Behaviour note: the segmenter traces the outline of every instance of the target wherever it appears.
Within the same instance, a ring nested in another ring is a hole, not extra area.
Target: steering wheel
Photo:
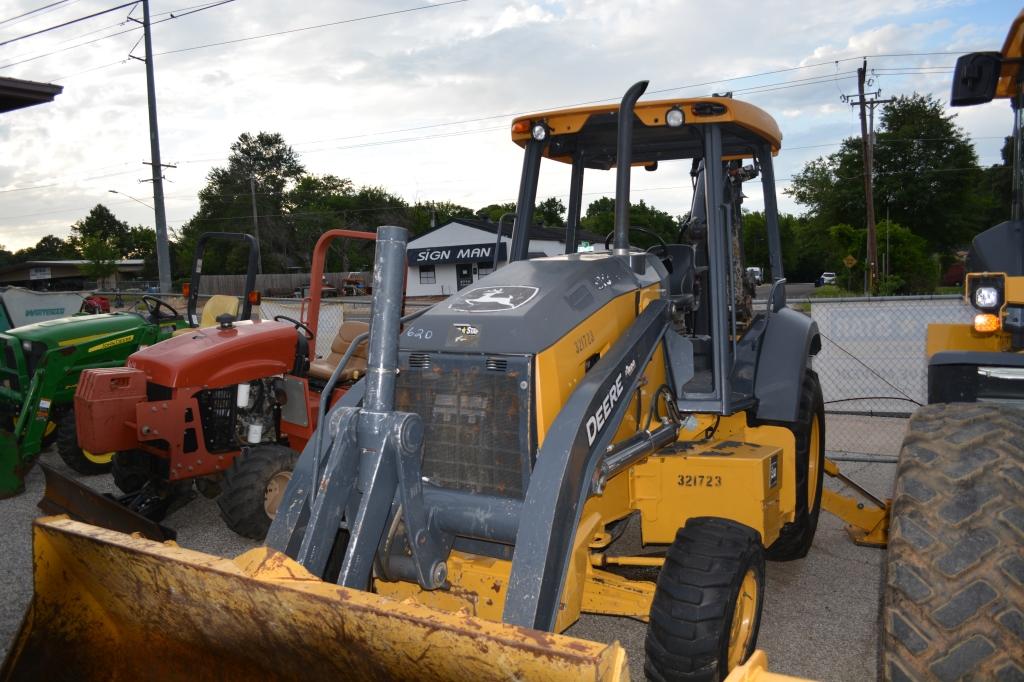
[[[314,335],[310,328],[305,324],[288,316],[280,315],[273,316],[273,321],[284,321],[293,324],[296,328],[302,330],[308,340],[313,340]]]
[[[145,305],[148,314],[152,320],[165,320],[179,318],[180,314],[177,310],[161,299],[146,295],[139,300]],[[161,315],[161,308],[165,308],[171,314],[167,315]]]
[[[628,228],[630,232],[634,231],[643,233],[657,240],[658,241],[663,253],[667,253],[667,243],[664,238],[651,230],[640,227],[631,226]],[[611,231],[606,237],[604,244],[606,250],[609,249],[614,236],[614,231]],[[650,247],[647,251],[649,252],[656,247]]]

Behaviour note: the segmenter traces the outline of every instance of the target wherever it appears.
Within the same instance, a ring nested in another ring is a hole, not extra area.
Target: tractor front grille
[[[428,361],[424,361],[423,354],[402,353],[396,389],[396,410],[418,413],[424,422],[425,436],[422,475],[437,486],[500,496],[522,498],[528,481],[533,450],[530,401],[532,382],[529,356],[492,356],[431,353]]]

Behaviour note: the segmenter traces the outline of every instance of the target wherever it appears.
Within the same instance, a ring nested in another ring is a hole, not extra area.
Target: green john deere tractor
[[[141,348],[169,338],[177,329],[215,324],[214,316],[223,312],[238,316],[239,300],[232,296],[214,296],[204,306],[202,320],[195,314],[199,288],[188,295],[188,314],[184,317],[170,305],[156,297],[142,296],[139,311],[66,317],[18,327],[0,333],[0,499],[16,495],[24,489],[24,474],[41,451],[55,441],[61,458],[69,467],[82,474],[104,473],[110,469],[113,453],[93,453],[80,448],[77,441],[73,401],[80,373],[85,369],[123,366],[128,356]],[[201,236],[196,248],[193,269],[197,275],[201,269],[203,247],[210,238],[246,241],[250,249],[244,301],[245,312],[249,310],[250,293],[254,291],[258,247],[252,235],[236,233],[208,233]]]

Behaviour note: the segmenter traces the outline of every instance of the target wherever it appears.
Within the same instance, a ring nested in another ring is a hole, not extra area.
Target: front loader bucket
[[[397,602],[378,595],[323,582],[284,555],[267,548],[254,549],[232,561],[56,517],[46,517],[34,522],[35,594],[20,631],[0,672],[0,680],[216,680],[239,679],[280,680],[628,680],[624,650],[616,643],[607,645],[486,621],[468,615],[443,613],[411,602]]]

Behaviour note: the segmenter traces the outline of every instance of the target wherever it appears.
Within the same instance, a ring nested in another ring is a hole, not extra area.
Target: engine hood
[[[143,370],[150,382],[172,388],[195,387],[220,387],[289,372],[294,366],[299,332],[289,323],[257,320],[253,322],[237,322],[229,329],[213,328],[196,329],[134,353],[128,358],[127,366]]]
[[[399,347],[410,352],[442,350],[477,353],[538,353],[563,338],[565,334],[617,297],[662,281],[668,274],[657,257],[648,254],[646,274],[634,274],[625,259],[602,253],[580,253],[512,262],[438,304],[405,326]]]
[[[24,341],[40,342],[52,347],[84,344],[93,339],[113,334],[130,332],[149,325],[141,316],[133,313],[112,313],[110,314],[80,315],[39,322],[9,330],[4,333]]]

